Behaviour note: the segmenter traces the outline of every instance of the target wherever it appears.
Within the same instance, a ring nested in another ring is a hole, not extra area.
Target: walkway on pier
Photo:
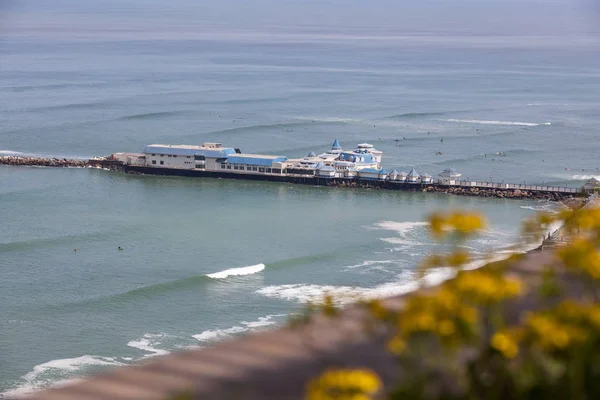
[[[500,190],[520,190],[559,193],[571,193],[575,194],[583,191],[581,188],[541,185],[514,184],[501,182],[501,183],[495,182],[471,181],[463,180],[457,181],[453,184],[448,184],[449,180],[439,179],[434,179],[433,182],[434,185],[454,187],[473,188],[502,189]]]

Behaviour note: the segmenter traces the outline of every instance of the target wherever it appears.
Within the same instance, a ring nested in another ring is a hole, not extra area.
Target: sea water
[[[0,40],[0,155],[35,155],[84,158],[120,151],[140,152],[147,143],[186,144],[218,142],[252,152],[298,157],[327,150],[336,137],[346,149],[366,141],[384,152],[384,168],[407,171],[411,168],[434,175],[451,166],[466,178],[502,182],[578,186],[599,172],[597,132],[600,127],[600,55],[591,49],[523,49],[507,38],[507,46],[472,46],[468,40],[449,48],[447,42],[380,39],[350,40],[338,37],[287,42],[264,36],[251,39],[241,36],[195,40],[103,40],[7,38]],[[207,346],[217,340],[282,324],[308,301],[317,301],[328,292],[345,304],[350,298],[398,295],[415,288],[415,268],[424,256],[443,249],[427,235],[426,216],[436,209],[461,208],[485,213],[490,227],[467,246],[478,256],[501,251],[518,242],[519,223],[535,211],[554,207],[544,202],[461,197],[438,194],[316,187],[274,183],[129,175],[93,169],[16,168],[0,166],[0,393],[14,394],[192,346]]]

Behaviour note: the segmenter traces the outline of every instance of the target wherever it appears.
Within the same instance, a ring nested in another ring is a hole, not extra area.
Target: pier
[[[214,170],[171,168],[159,168],[143,165],[131,164],[113,157],[99,157],[87,160],[78,160],[70,159],[6,156],[0,158],[0,165],[20,166],[98,168],[132,174],[155,175],[170,175],[192,177],[206,177],[228,179],[253,180],[283,182],[298,184],[353,188],[416,191],[480,197],[519,199],[531,199],[557,201],[582,196],[593,191],[595,188],[577,188],[564,186],[535,185],[491,182],[472,180],[453,180],[445,178],[420,178],[412,180],[408,178],[400,179],[395,175],[391,173],[382,174],[367,178],[357,175],[353,177],[344,177],[337,173],[326,176],[321,176],[317,170],[306,170],[302,171],[287,169],[281,169],[277,173],[265,174],[243,173],[226,170]]]

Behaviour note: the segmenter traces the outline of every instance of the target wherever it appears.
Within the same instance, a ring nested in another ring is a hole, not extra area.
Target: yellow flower
[[[329,369],[320,376],[308,383],[307,400],[370,400],[381,389],[382,385],[381,381],[375,373],[366,369]]]
[[[589,312],[588,317],[590,322],[595,329],[600,331],[600,306],[594,306]]]
[[[406,348],[406,343],[401,337],[397,336],[396,335],[388,344],[388,348],[392,353],[399,354],[403,352]]]
[[[504,357],[509,358],[514,358],[518,353],[518,346],[516,342],[510,337],[504,333],[495,333],[491,339],[491,343],[492,347],[502,353]]]
[[[444,320],[439,323],[438,328],[439,333],[443,336],[449,336],[453,334],[456,330],[455,325],[452,321],[448,320]]]
[[[473,213],[455,212],[450,215],[448,219],[448,223],[452,228],[455,231],[460,234],[465,235],[476,232],[475,231],[483,229],[486,225],[484,220],[479,214]]]
[[[463,250],[458,249],[447,257],[447,264],[452,267],[460,267],[468,263],[470,259],[469,253]]]
[[[458,275],[453,284],[460,293],[480,303],[495,303],[505,299],[518,296],[522,291],[522,284],[519,279],[511,277],[506,277],[488,272],[480,271],[464,272]]]
[[[429,216],[430,229],[432,234],[435,238],[440,239],[445,235],[446,225],[446,217],[439,213],[435,213]]]

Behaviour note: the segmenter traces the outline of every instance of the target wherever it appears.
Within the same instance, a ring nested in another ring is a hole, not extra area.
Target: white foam
[[[0,156],[18,156],[25,155],[25,153],[15,151],[7,150],[0,150]]]
[[[372,260],[366,260],[368,261],[363,261],[362,263],[345,267],[347,269],[353,269],[365,267],[377,266],[387,264],[398,264],[402,262],[402,260],[378,260],[380,261]]]
[[[487,120],[465,119],[448,119],[444,121],[450,122],[469,123],[475,124],[494,125],[501,125],[524,126],[534,126],[547,125],[551,125],[551,122],[539,123],[524,122],[514,121],[505,121]]]
[[[570,178],[573,180],[579,180],[586,181],[593,178],[600,180],[600,175],[574,175]]]
[[[373,229],[387,230],[396,232],[399,237],[387,237],[379,239],[385,242],[396,245],[401,245],[404,247],[397,249],[398,250],[406,251],[410,247],[425,244],[422,241],[413,239],[411,234],[417,229],[428,225],[428,222],[408,222],[386,221],[381,221],[376,223]]]
[[[385,221],[381,221],[375,224],[377,229],[389,230],[397,232],[400,234],[404,235],[414,229],[423,226],[429,225],[429,222],[407,222]]]
[[[249,329],[243,327],[235,326],[227,329],[208,330],[196,335],[192,335],[192,337],[199,341],[212,341],[221,338],[231,336],[232,334],[244,332]]]
[[[276,321],[273,321],[273,318],[287,316],[287,314],[275,314],[273,315],[268,315],[263,317],[259,317],[256,321],[244,321],[240,322],[241,326],[235,326],[225,329],[207,330],[199,334],[193,335],[192,337],[201,342],[210,342],[225,338],[236,334],[261,329],[267,326],[271,326],[276,324]]]
[[[337,301],[345,303],[349,300],[356,300],[357,297],[361,297],[365,289],[360,287],[340,286],[309,284],[287,284],[283,285],[273,285],[264,287],[256,291],[256,293],[272,298],[294,301],[302,303],[311,302],[321,302],[326,294],[330,294]]]
[[[147,356],[145,357],[152,356],[168,354],[169,351],[154,347],[161,344],[160,339],[164,337],[164,334],[145,334],[142,338],[128,342],[127,346],[139,349],[153,354]]]
[[[286,314],[275,314],[273,315],[268,315],[264,317],[259,317],[258,320],[249,322],[243,321],[241,323],[250,329],[254,329],[261,328],[267,326],[271,326],[276,324],[276,322],[271,319],[278,317],[285,317],[288,315]]]
[[[338,305],[343,305],[353,303],[360,299],[383,298],[407,293],[418,289],[419,284],[436,284],[439,280],[439,271],[432,271],[429,277],[422,281],[415,280],[414,271],[406,270],[399,275],[395,281],[386,283],[370,288],[351,286],[342,286],[307,284],[297,284],[275,285],[263,287],[255,292],[267,297],[303,303],[311,302],[316,303],[322,302],[326,295],[331,295]]]
[[[9,397],[19,397],[28,395],[42,388],[55,387],[76,381],[72,376],[83,369],[95,366],[119,366],[124,364],[117,361],[111,357],[104,357],[89,355],[84,355],[79,357],[53,360],[34,366],[34,369],[20,378],[26,382],[16,388],[0,393],[0,397],[4,396]]]
[[[295,119],[306,121],[324,122],[343,123],[356,123],[364,121],[361,119],[352,118],[338,117],[320,117],[300,116],[296,116]]]
[[[254,265],[245,267],[229,269],[214,273],[205,275],[214,279],[224,279],[230,276],[240,276],[254,274],[262,271],[265,269],[265,265],[261,263],[261,264]]]
[[[63,159],[65,158],[67,159],[86,160],[94,157],[92,156],[72,155],[62,154],[64,155],[55,154],[53,155],[41,153],[21,152],[10,150],[3,149],[5,150],[0,150],[0,157],[5,156],[27,157],[36,158],[46,158],[50,159],[52,158]]]

